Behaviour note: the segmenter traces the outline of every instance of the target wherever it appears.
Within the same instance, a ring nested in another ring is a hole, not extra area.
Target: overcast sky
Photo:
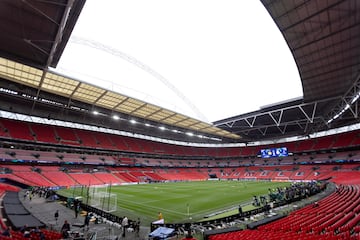
[[[87,0],[67,46],[56,70],[69,76],[161,106],[207,122],[211,122],[255,110],[262,106],[302,96],[302,88],[297,68],[289,49],[280,32],[260,1],[253,0],[105,0]]]

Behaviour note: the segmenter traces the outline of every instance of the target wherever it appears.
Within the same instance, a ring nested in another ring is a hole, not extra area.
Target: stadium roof
[[[74,101],[78,101],[89,105],[88,110],[92,110],[111,118],[112,117],[120,118],[116,113],[121,113],[129,115],[154,122],[157,122],[171,126],[175,126],[193,131],[200,132],[221,137],[232,138],[238,138],[240,137],[220,128],[215,127],[211,124],[203,122],[176,112],[171,111],[149,103],[89,84],[81,81],[44,70],[40,70],[29,66],[2,58],[0,58],[0,76],[8,80],[36,89],[37,94],[33,99],[33,105],[40,101],[44,101],[48,102],[50,100],[65,108],[69,107],[73,109],[77,107]],[[56,100],[50,97],[42,97],[39,92],[42,91],[67,98],[65,102]],[[20,92],[13,88],[14,92]]]
[[[1,33],[0,42],[0,56],[38,68],[56,67],[84,4],[86,0],[52,0],[44,1],[22,0],[2,0],[0,3],[0,29]]]
[[[360,6],[356,0],[340,0],[324,1],[266,0],[262,1],[282,33],[293,55],[299,70],[304,92],[304,98],[291,100],[263,108],[257,111],[218,121],[211,125],[169,110],[70,78],[50,72],[48,68],[56,66],[85,1],[56,1],[6,0],[0,2],[2,17],[0,29],[3,33],[0,38],[0,74],[3,79],[0,83],[1,90],[1,109],[28,114],[71,121],[89,123],[172,139],[185,139],[174,132],[166,131],[157,131],[144,125],[118,124],[109,118],[115,114],[121,119],[128,120],[134,118],[138,121],[168,128],[175,127],[183,131],[190,130],[196,134],[205,134],[223,139],[224,142],[244,142],[298,135],[307,135],[311,133],[357,122],[358,116],[359,81],[360,41]],[[210,138],[192,139],[188,141],[208,142]],[[95,117],[91,114],[95,110],[101,114]]]
[[[358,105],[357,101],[359,92],[360,48],[360,3],[355,0],[332,0],[328,1],[316,0],[306,1],[284,0],[262,0],[262,2],[274,20],[289,46],[298,67],[303,87],[304,98],[272,106],[268,106],[258,111],[230,118],[215,122],[215,125],[238,134],[250,141],[257,139],[270,138],[291,135],[305,135],[318,131],[341,126],[357,122],[358,116]],[[279,91],[287,91],[280,87]]]

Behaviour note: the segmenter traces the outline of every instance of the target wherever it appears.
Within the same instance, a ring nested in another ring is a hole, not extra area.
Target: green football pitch
[[[116,210],[113,214],[120,216],[127,216],[131,219],[136,220],[139,216],[142,224],[147,225],[156,220],[160,211],[163,216],[166,223],[178,223],[192,221],[201,221],[212,215],[212,218],[219,216],[216,213],[226,212],[236,214],[238,210],[238,205],[246,205],[251,202],[254,195],[267,195],[269,188],[275,188],[281,186],[288,186],[288,183],[253,181],[202,181],[200,182],[184,182],[164,183],[148,184],[126,185],[108,187],[106,191],[112,195],[116,194],[117,205]],[[84,187],[71,189],[59,190],[59,194],[69,197],[83,196],[83,203],[87,203],[87,195],[91,195],[91,191]],[[244,206],[244,211],[249,210],[250,206]],[[107,199],[103,204],[107,204]]]

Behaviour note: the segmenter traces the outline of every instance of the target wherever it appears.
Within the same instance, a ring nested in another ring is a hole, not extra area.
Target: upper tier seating
[[[299,141],[296,149],[297,152],[300,152],[313,150],[314,142],[314,140],[310,139],[306,140],[303,140]]]
[[[337,149],[337,148],[341,148],[351,146],[353,146],[354,141],[357,139],[358,132],[354,131],[349,132],[343,133],[336,135],[334,145],[333,143],[332,148]]]
[[[111,140],[108,134],[103,133],[99,132],[93,132],[95,138],[99,148],[110,149],[115,150],[116,148],[113,142],[111,142]]]
[[[315,144],[313,145],[313,149],[319,151],[319,150],[323,150],[330,149],[334,143],[335,141],[335,139],[333,135],[329,136],[318,138],[315,140]]]
[[[90,131],[83,130],[77,129],[75,132],[79,141],[82,146],[87,147],[95,148],[99,147],[95,138],[92,132]]]
[[[58,140],[53,126],[38,124],[31,124],[30,127],[34,133],[35,134],[35,138],[37,142],[42,142],[46,143],[57,144],[59,143],[59,138]]]
[[[20,139],[25,140],[34,141],[33,133],[30,131],[29,126],[27,122],[23,122],[10,120],[5,120],[7,121],[2,121],[2,124],[10,136],[15,139]]]
[[[359,138],[360,130],[318,138],[280,144],[271,144],[264,146],[228,147],[219,148],[184,146],[156,142],[148,140],[116,135],[100,132],[56,126],[11,120],[2,118],[0,121],[0,137],[18,139],[27,141],[60,145],[79,146],[90,148],[113,150],[117,150],[129,152],[159,154],[167,155],[190,156],[233,157],[241,156],[239,157],[256,156],[262,148],[279,147],[287,147],[291,153],[299,154],[306,152],[325,150],[332,148],[338,149],[344,147],[355,146],[359,146],[360,142]]]
[[[76,130],[71,128],[60,127],[56,127],[55,130],[57,137],[57,138],[61,144],[80,145],[79,140],[75,133]]]

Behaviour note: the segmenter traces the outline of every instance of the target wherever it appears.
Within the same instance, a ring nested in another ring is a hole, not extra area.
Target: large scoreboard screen
[[[280,157],[284,157],[288,156],[288,149],[285,147],[281,147],[279,148],[275,148],[261,149],[260,152],[261,158],[265,158]]]

